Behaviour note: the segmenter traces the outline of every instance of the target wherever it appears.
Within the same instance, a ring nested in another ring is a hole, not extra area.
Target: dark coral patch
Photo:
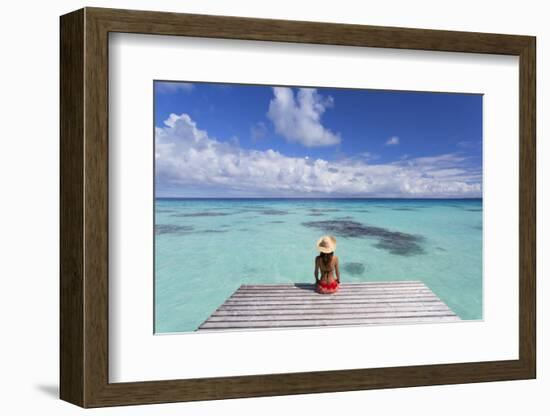
[[[396,231],[392,231],[381,227],[369,226],[355,221],[347,220],[328,220],[326,221],[314,221],[301,223],[307,227],[316,228],[324,232],[333,234],[337,236],[355,238],[377,238],[378,240],[376,247],[387,251],[392,254],[406,256],[423,254],[424,250],[421,245],[425,238],[421,236]]]
[[[290,213],[288,211],[272,209],[268,209],[260,211],[261,214],[266,215],[286,215]]]
[[[155,234],[159,235],[166,234],[187,234],[193,231],[195,229],[191,226],[184,225],[166,224],[155,224]]]
[[[343,266],[343,270],[347,273],[354,276],[358,275],[362,275],[365,271],[365,266],[361,263],[355,262],[351,262],[349,263],[345,263]]]
[[[205,212],[199,212],[185,213],[175,214],[172,216],[177,217],[210,217],[225,216],[230,215],[229,213],[219,212],[207,211],[203,211]]]

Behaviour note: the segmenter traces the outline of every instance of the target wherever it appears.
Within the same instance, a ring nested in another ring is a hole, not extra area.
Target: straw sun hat
[[[322,253],[331,253],[335,251],[336,247],[336,241],[335,237],[331,236],[322,236],[318,241],[316,245],[318,251]]]

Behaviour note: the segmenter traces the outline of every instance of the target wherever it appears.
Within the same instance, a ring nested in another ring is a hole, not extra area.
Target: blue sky
[[[233,84],[185,83],[155,81],[156,196],[207,197],[429,197],[480,197],[482,177],[482,95],[325,88],[279,87]]]

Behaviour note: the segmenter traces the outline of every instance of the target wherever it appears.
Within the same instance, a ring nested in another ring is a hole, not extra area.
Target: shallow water
[[[316,240],[323,234],[333,234],[338,240],[336,253],[340,258],[342,282],[355,282],[391,280],[421,280],[463,319],[482,319],[482,200],[348,199],[157,199],[155,205],[155,329],[156,333],[193,331],[242,284],[312,282]]]

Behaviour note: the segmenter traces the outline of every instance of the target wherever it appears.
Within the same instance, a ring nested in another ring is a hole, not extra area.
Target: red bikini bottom
[[[316,292],[324,294],[333,293],[337,291],[339,287],[339,283],[335,280],[334,280],[330,283],[325,283],[321,281],[319,281],[316,285]]]

